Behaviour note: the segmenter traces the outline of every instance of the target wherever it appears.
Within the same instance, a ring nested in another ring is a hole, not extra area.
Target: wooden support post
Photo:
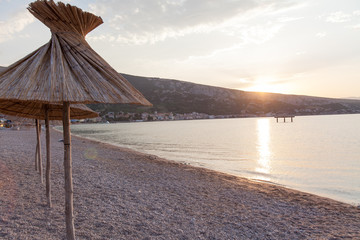
[[[64,161],[65,183],[65,210],[66,232],[66,238],[69,240],[75,240],[75,231],[73,213],[73,193],[72,170],[71,147],[70,122],[70,106],[69,102],[63,102],[63,127],[64,149]]]
[[[287,115],[283,116],[275,116],[277,123],[279,122],[279,118],[283,118],[283,122],[285,123],[286,122],[286,118],[290,118],[291,120],[291,122],[293,122],[293,118],[296,116],[288,116],[290,115],[286,116]]]
[[[50,139],[50,135],[49,116],[49,105],[46,105],[45,108],[45,116],[46,136],[46,158],[47,156],[46,165],[46,193],[48,206],[51,208],[52,207],[51,196],[51,182],[50,178],[51,174],[51,158]]]
[[[43,173],[44,171],[42,159],[42,155],[41,140],[41,130],[42,132],[41,124],[40,120],[38,120],[39,124],[39,129],[38,127],[39,133],[39,146],[38,144],[39,149],[38,154],[39,168],[39,172],[41,180],[42,185],[44,182]]]
[[[38,143],[39,145],[38,140],[36,144],[35,159],[35,171],[38,171]],[[35,119],[35,126],[36,134],[38,134],[38,121],[39,120]]]
[[[38,161],[38,168],[40,176],[40,180],[43,185],[43,168],[42,164],[41,147],[41,142],[40,138],[41,130],[40,132],[41,126],[39,123],[39,120],[37,120],[37,145]]]

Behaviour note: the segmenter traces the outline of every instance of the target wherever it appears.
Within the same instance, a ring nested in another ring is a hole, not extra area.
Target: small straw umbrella
[[[34,119],[45,120],[45,114],[47,110],[49,120],[62,120],[62,108],[63,108],[62,104],[45,104],[37,102],[28,101],[6,100],[0,100],[0,112],[4,114],[20,117],[29,118]],[[70,109],[71,119],[81,119],[98,117],[99,115],[85,105],[81,104],[71,104]]]
[[[124,103],[151,106],[151,103],[146,100],[141,93],[132,86],[122,75],[117,72],[89,46],[84,37],[103,22],[101,18],[71,5],[53,1],[39,0],[29,4],[28,10],[51,30],[51,40],[46,44],[13,64],[0,74],[0,100],[15,100],[32,101],[47,104],[59,103],[63,105],[64,164],[65,180],[65,207],[66,235],[67,239],[75,239],[75,234],[73,212],[73,194],[71,149],[70,122],[70,103]]]
[[[46,182],[46,193],[48,206],[52,208],[51,195],[51,184],[50,180],[51,170],[51,161],[50,138],[50,127],[49,120],[62,120],[62,105],[58,104],[45,104],[27,101],[10,101],[0,100],[0,113],[20,117],[35,119],[36,121],[36,130],[37,140],[35,158],[35,169],[39,171],[41,183],[43,183],[42,163],[41,156],[40,131],[39,120],[45,120],[46,132],[46,172],[45,176]],[[84,105],[80,104],[74,105],[73,103],[70,107],[70,112],[72,119],[78,119],[91,118],[98,117],[98,114]]]

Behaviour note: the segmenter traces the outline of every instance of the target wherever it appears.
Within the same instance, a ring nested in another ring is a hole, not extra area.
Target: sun
[[[244,90],[248,91],[259,92],[263,92],[280,93],[284,93],[286,90],[284,85],[278,81],[275,77],[267,76],[260,76],[262,77],[257,77],[252,86],[249,87],[244,89]]]

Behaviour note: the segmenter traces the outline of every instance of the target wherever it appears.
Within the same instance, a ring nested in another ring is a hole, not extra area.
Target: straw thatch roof
[[[45,110],[46,104],[36,102],[22,101],[16,101],[0,100],[0,113],[20,117],[28,118],[45,120]],[[70,114],[72,119],[81,119],[98,117],[99,115],[86,106],[82,104],[71,104],[70,107]],[[62,120],[63,109],[63,105],[57,104],[49,104],[49,120]]]
[[[52,35],[49,42],[10,66],[4,71],[0,73],[0,99],[31,101],[46,103],[60,103],[64,102],[77,103],[126,103],[146,105],[151,105],[122,75],[117,72],[89,46],[85,39],[86,34],[104,22],[101,18],[90,13],[85,12],[74,6],[64,4],[60,2],[56,4],[52,1],[37,1],[30,4],[28,9],[32,14],[50,28]]]

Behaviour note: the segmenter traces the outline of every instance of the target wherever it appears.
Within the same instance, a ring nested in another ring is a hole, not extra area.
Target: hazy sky
[[[119,72],[143,76],[169,78],[216,86],[245,90],[278,92],[290,94],[299,94],[329,97],[360,97],[360,0],[170,0],[73,0],[65,1],[102,17],[105,23],[89,33],[86,39],[93,48]],[[32,1],[22,0],[0,0],[0,66],[7,66],[49,41],[50,37],[50,30],[30,14],[25,8]]]

